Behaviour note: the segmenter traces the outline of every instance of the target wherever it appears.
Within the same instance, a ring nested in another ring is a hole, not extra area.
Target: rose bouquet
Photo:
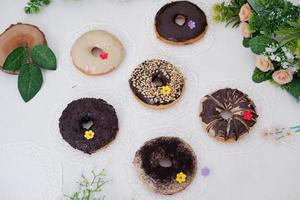
[[[269,80],[287,91],[300,101],[300,6],[292,4],[292,3],[286,0],[230,0],[229,2],[225,2],[214,5],[213,9],[214,13],[214,20],[218,22],[225,22],[233,27],[240,27],[240,30],[243,37],[243,46],[251,49],[252,52],[257,55],[255,63],[255,68],[252,76],[252,80],[257,83]]]

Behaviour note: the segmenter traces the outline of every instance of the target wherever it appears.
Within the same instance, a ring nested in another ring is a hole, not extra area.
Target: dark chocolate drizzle
[[[208,132],[212,130],[215,136],[223,138],[224,140],[233,139],[237,140],[242,135],[248,132],[250,128],[254,126],[256,122],[258,116],[256,112],[255,105],[251,99],[245,94],[237,89],[225,88],[226,89],[221,89],[211,94],[206,96],[204,101],[202,103],[202,111],[200,114],[203,123],[207,125],[206,130]],[[247,111],[253,113],[253,118],[248,121],[243,119],[243,113]],[[220,115],[224,111],[228,111],[232,112],[233,116],[229,119],[225,119]]]
[[[91,98],[82,98],[69,103],[63,112],[59,120],[59,124],[60,132],[64,140],[66,141],[74,148],[84,152],[90,154],[101,148],[105,146],[115,139],[117,133],[119,129],[118,126],[118,119],[114,108],[105,101],[101,99]],[[95,132],[94,138],[88,141],[84,136],[86,129],[81,125],[87,122],[92,120],[93,124],[89,129]]]
[[[172,184],[175,182],[177,173],[182,172],[186,174],[188,178],[194,176],[196,169],[196,157],[194,153],[190,147],[184,142],[180,139],[175,137],[159,137],[146,142],[136,154],[136,158],[137,157],[141,159],[141,167],[144,171],[147,176],[151,177],[151,180],[154,180],[157,187],[167,184]],[[169,159],[173,165],[170,167],[164,167],[160,166],[159,161],[161,159]]]
[[[159,36],[166,40],[174,42],[186,42],[196,38],[205,32],[207,25],[207,21],[205,13],[196,5],[188,1],[178,1],[169,3],[162,7],[157,13],[155,17],[155,27],[157,32]],[[175,21],[176,17],[180,15],[185,17],[185,23],[182,25],[178,25]],[[195,28],[191,29],[188,25],[189,20],[195,22]]]

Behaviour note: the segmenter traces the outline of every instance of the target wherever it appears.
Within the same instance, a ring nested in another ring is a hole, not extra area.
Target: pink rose
[[[241,8],[239,13],[240,21],[243,22],[249,21],[249,20],[251,13],[251,8],[247,2],[246,4],[244,4]]]
[[[240,30],[243,36],[243,37],[247,38],[251,37],[251,34],[249,30],[248,23],[244,22],[241,22],[240,25]]]
[[[289,83],[293,80],[293,74],[290,70],[280,69],[282,70],[275,71],[272,75],[273,80],[277,83],[281,85],[283,85]]]
[[[260,71],[265,72],[272,70],[274,70],[273,64],[272,63],[270,59],[268,59],[268,57],[261,55],[260,55],[256,57],[256,60],[255,65]]]

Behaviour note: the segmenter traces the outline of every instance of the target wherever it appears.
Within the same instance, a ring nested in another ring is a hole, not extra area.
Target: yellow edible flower
[[[86,130],[88,131],[85,131],[84,137],[88,140],[90,140],[94,138],[95,132],[91,130]]]
[[[169,95],[171,93],[172,89],[171,87],[167,85],[168,86],[163,86],[161,89],[161,93],[164,95]]]
[[[186,174],[185,174],[182,172],[178,173],[177,173],[176,177],[176,181],[179,183],[183,183],[186,182],[186,176],[187,178]]]

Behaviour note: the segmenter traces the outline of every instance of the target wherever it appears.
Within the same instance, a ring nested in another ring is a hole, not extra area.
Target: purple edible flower
[[[195,21],[191,20],[189,20],[188,23],[188,25],[190,29],[194,29],[196,26],[196,25]]]
[[[201,175],[205,177],[207,177],[210,173],[210,169],[207,167],[205,167],[201,169]]]

